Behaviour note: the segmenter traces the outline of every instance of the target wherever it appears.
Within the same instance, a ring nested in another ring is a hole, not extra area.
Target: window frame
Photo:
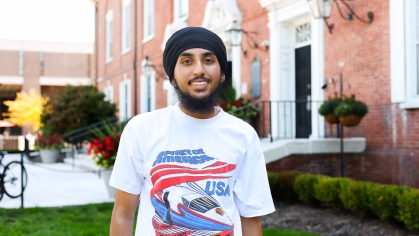
[[[155,7],[154,0],[144,0],[143,9],[143,40],[142,42],[144,43],[154,38],[155,30]],[[150,23],[149,18],[153,18],[151,24],[149,29],[148,27]],[[153,9],[150,11],[146,11],[151,8]]]
[[[119,117],[120,121],[125,121],[130,118],[131,118],[132,114],[132,109],[131,104],[132,100],[131,95],[131,80],[129,79],[125,79],[119,83],[119,99],[118,103],[119,109]]]
[[[419,38],[417,38],[417,34],[418,34],[416,26],[416,20],[419,20],[419,12],[416,4],[419,4],[415,1],[404,1],[404,9],[405,43],[405,101],[400,104],[400,108],[405,109],[410,109],[419,108],[419,70],[418,66],[419,42]]]
[[[111,9],[106,15],[106,27],[105,32],[106,36],[105,49],[106,59],[106,63],[108,63],[112,61],[113,59],[113,37],[114,19],[113,12]]]
[[[19,75],[22,76],[24,75],[24,63],[25,65],[24,60],[25,62],[24,57],[24,53],[23,51],[19,51]]]
[[[189,13],[189,0],[174,0],[174,21],[186,21],[188,19]],[[186,11],[187,10],[185,15],[181,15],[179,14],[181,10],[181,2],[185,3],[186,7]]]
[[[122,29],[121,34],[122,42],[121,40],[122,48],[122,54],[124,54],[130,51],[131,47],[131,0],[122,0],[121,14],[122,16],[121,27]]]

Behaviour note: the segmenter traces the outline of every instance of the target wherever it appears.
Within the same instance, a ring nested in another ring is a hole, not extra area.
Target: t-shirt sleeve
[[[133,194],[140,194],[143,184],[143,179],[141,174],[143,167],[143,160],[140,149],[139,145],[139,141],[136,137],[133,126],[137,126],[133,123],[132,119],[126,126],[121,136],[120,143],[118,149],[117,157],[114,165],[111,177],[109,182],[110,186],[114,187],[120,190]]]
[[[236,180],[234,188],[234,198],[240,215],[244,217],[253,217],[265,215],[274,212],[275,210],[271,194],[267,177],[266,166],[264,156],[258,140],[257,139],[258,144],[250,145],[257,148],[250,151],[244,159],[246,161],[242,167]]]

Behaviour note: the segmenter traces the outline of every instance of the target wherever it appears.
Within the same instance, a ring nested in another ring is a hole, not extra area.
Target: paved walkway
[[[28,176],[28,183],[24,193],[24,207],[49,207],[57,206],[80,205],[94,203],[111,202],[114,200],[108,196],[107,190],[103,179],[99,178],[98,173],[92,173],[100,169],[88,158],[88,156],[79,156],[75,162],[75,167],[73,170],[72,159],[65,159],[65,163],[44,164],[42,163],[31,163],[25,160],[25,166]],[[0,202],[0,208],[19,208],[21,205],[21,198],[11,199],[5,194]],[[20,155],[16,154],[7,154],[2,163],[6,164],[13,160],[20,160]]]

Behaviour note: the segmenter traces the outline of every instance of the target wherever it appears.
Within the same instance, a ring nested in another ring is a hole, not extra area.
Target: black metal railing
[[[271,101],[261,100],[228,112],[244,120],[253,126],[260,138],[269,138],[272,143],[274,140],[283,139],[307,138],[312,137],[338,137],[337,128],[333,125],[326,125],[323,117],[318,114],[318,110],[323,101],[302,100],[288,101]],[[248,116],[242,115],[250,110],[256,108],[258,111],[258,116],[250,118]]]

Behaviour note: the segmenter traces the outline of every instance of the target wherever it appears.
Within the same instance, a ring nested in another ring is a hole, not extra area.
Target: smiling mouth
[[[206,81],[201,81],[199,82],[193,82],[190,84],[195,85],[196,85],[200,86],[208,84],[208,82]]]

